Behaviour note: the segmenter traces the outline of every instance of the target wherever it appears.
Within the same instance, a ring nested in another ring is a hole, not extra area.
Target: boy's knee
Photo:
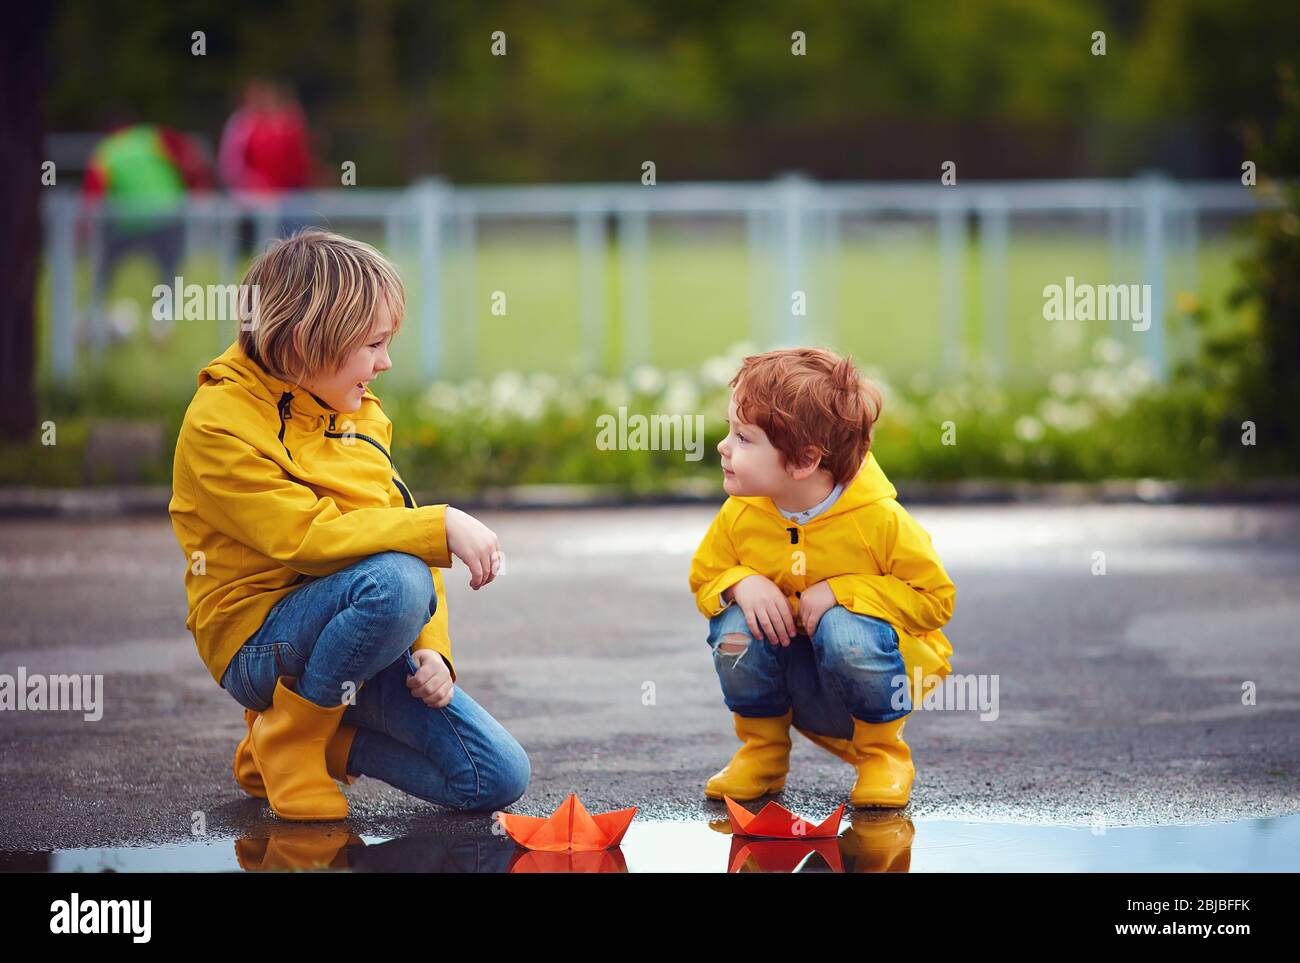
[[[812,640],[828,640],[833,637],[841,635],[852,626],[856,615],[842,605],[836,604],[825,611],[819,620]]]
[[[421,626],[431,617],[436,609],[437,599],[430,569],[424,561],[416,556],[399,552],[386,552],[370,557],[365,571],[370,580],[369,590],[372,595],[383,600],[395,619],[417,620]]]
[[[737,642],[740,638],[747,640],[752,639],[747,620],[739,605],[733,602],[730,606],[711,618],[709,624],[709,640],[711,644],[716,644],[720,641],[734,636]]]
[[[754,640],[748,633],[728,633],[720,637],[716,648],[721,654],[738,656],[745,652]]]
[[[525,794],[531,778],[531,769],[525,758],[524,766],[505,776],[487,791],[481,793],[479,809],[489,811],[504,809],[516,802]]]
[[[474,793],[468,796],[460,808],[472,812],[490,812],[508,807],[523,796],[531,780],[531,764],[522,746],[512,740],[512,745],[502,748],[503,758],[489,770],[476,770],[476,787]]]
[[[899,641],[896,629],[886,621],[855,613],[838,605],[826,611],[819,622],[812,639],[814,649],[822,660],[850,657],[855,663],[865,657],[892,659],[899,654]]]
[[[861,640],[865,637],[882,646],[890,643],[897,644],[897,635],[893,626],[882,620],[855,613],[841,605],[835,605],[827,610],[819,620],[813,638],[814,643],[830,645],[847,639]]]
[[[891,624],[882,620],[854,613],[838,605],[824,613],[812,640],[814,652],[820,666],[850,670],[868,670],[876,672],[901,671],[903,664],[897,631]]]

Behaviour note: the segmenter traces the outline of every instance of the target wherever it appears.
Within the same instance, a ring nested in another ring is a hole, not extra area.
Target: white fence
[[[966,364],[967,284],[977,283],[982,345],[995,375],[1008,371],[1008,247],[1015,218],[1090,218],[1106,238],[1116,278],[1151,285],[1152,324],[1141,347],[1160,375],[1169,367],[1164,325],[1168,306],[1167,264],[1174,251],[1196,253],[1205,220],[1239,218],[1257,208],[1257,194],[1236,182],[1176,182],[1156,176],[1120,181],[973,182],[949,187],[935,183],[825,184],[792,175],[768,183],[611,184],[460,188],[434,179],[393,190],[344,189],[285,196],[276,207],[249,208],[246,199],[225,196],[195,197],[179,209],[186,251],[215,250],[223,284],[237,281],[238,224],[252,217],[257,244],[276,236],[286,217],[322,221],[344,230],[351,221],[382,225],[383,245],[419,278],[406,318],[416,321],[420,351],[414,374],[427,380],[445,375],[447,320],[460,309],[449,307],[448,283],[473,292],[479,230],[496,223],[560,219],[573,225],[577,275],[562,282],[573,286],[580,317],[581,368],[600,369],[609,330],[608,303],[616,303],[620,366],[625,370],[650,360],[652,308],[647,268],[651,223],[719,219],[742,226],[748,254],[750,336],[755,345],[804,342],[808,317],[791,309],[791,293],[821,284],[833,293],[821,300],[824,322],[834,328],[844,308],[834,283],[809,277],[813,258],[838,266],[843,226],[862,218],[900,218],[935,230],[938,263],[936,372],[952,372]],[[79,352],[102,344],[102,306],[76,304],[78,257],[95,258],[100,229],[79,240],[79,218],[97,227],[120,215],[109,207],[85,210],[75,193],[55,190],[46,198],[46,253],[51,285],[51,368],[56,381],[71,378]],[[475,324],[456,332],[469,358],[475,356]],[[618,288],[611,299],[608,267],[613,251]],[[448,251],[456,252],[456,278],[448,278]],[[233,333],[222,330],[212,348],[223,349]],[[974,279],[968,264],[972,240],[977,254]],[[79,318],[88,318],[92,330],[78,334]]]

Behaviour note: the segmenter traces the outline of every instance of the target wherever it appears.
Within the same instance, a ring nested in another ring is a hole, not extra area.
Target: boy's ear
[[[790,473],[795,480],[801,481],[810,476],[820,467],[821,455],[815,447],[809,446],[804,450],[802,464],[790,466]]]

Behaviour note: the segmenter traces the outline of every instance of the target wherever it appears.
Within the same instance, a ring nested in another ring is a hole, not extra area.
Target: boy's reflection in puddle
[[[622,846],[598,852],[552,853],[529,851],[497,835],[471,836],[416,835],[368,844],[358,836],[337,828],[296,825],[277,829],[268,836],[235,840],[235,851],[240,866],[247,871],[338,870],[361,872],[507,873],[626,873],[628,869]],[[838,838],[779,840],[734,836],[724,869],[730,872],[908,872],[914,829],[911,819],[895,814],[854,813]],[[731,824],[725,819],[708,823],[715,832],[731,834]]]

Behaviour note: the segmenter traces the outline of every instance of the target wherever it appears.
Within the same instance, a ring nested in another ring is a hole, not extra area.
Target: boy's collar
[[[840,495],[845,487],[843,483],[836,483],[826,497],[817,504],[807,509],[794,512],[788,512],[773,502],[778,511],[788,519],[802,524],[819,514],[835,501]]]
[[[281,398],[287,394],[292,394],[291,408],[312,415],[320,416],[340,413],[300,384],[277,377],[245,355],[244,356],[249,365],[256,368],[275,396]]]
[[[340,413],[300,384],[279,379],[267,374],[268,381],[275,390],[277,397],[291,396],[290,405],[291,409],[306,413],[315,416],[321,416]]]
[[[887,498],[896,498],[897,491],[881,469],[874,456],[874,452],[868,451],[856,474],[830,506],[811,521],[818,521],[849,512]],[[733,496],[737,501],[749,504],[777,518],[786,519],[768,496]]]
[[[212,380],[232,379],[254,395],[277,407],[287,395],[291,395],[290,409],[315,417],[340,413],[300,384],[279,378],[272,374],[245,353],[238,339],[235,339],[222,354],[200,370],[196,381],[199,387]],[[368,388],[363,398],[378,401]]]

